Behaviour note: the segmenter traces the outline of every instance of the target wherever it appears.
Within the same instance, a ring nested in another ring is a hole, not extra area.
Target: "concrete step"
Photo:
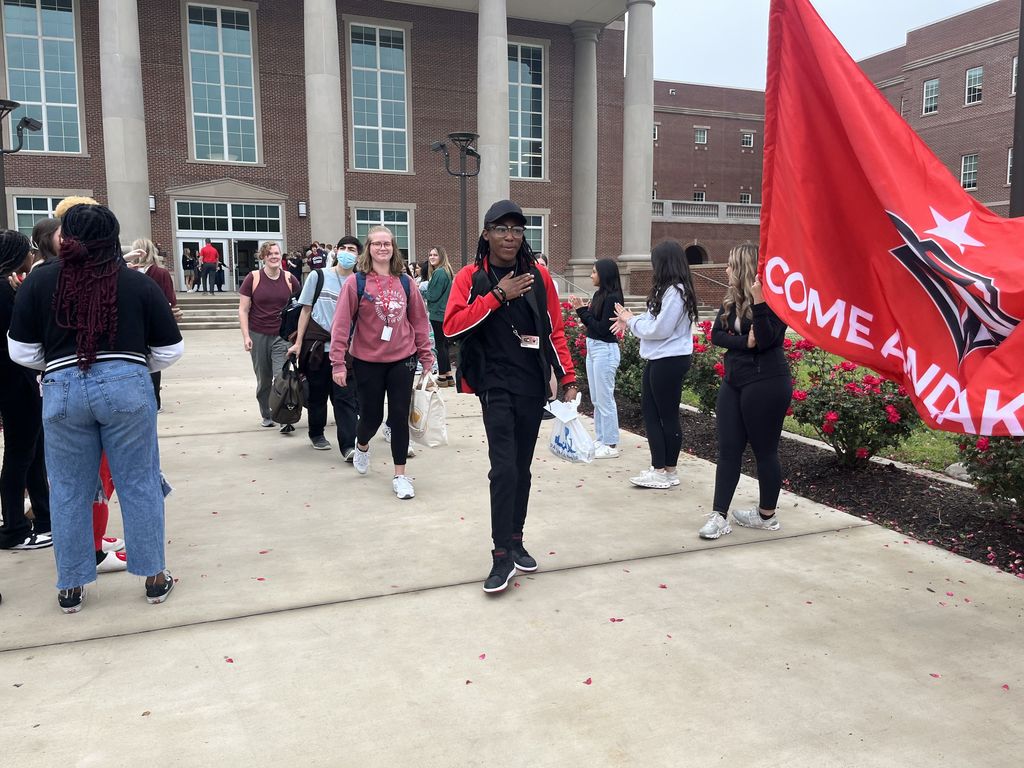
[[[233,329],[237,330],[239,327],[237,320],[233,323],[222,322],[218,321],[183,321],[179,325],[179,329],[183,332],[191,330]]]

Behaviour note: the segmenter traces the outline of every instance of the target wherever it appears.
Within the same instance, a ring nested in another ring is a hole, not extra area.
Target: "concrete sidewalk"
[[[159,416],[163,467],[176,490],[167,507],[168,565],[180,582],[166,605],[147,606],[141,580],[124,574],[102,574],[79,615],[65,616],[57,609],[51,552],[0,553],[0,698],[3,766],[106,766],[146,761],[165,766],[470,766],[958,766],[1015,764],[1022,751],[1024,582],[804,499],[784,495],[779,534],[739,529],[715,543],[695,536],[710,506],[715,466],[689,457],[681,466],[682,486],[666,491],[635,490],[625,480],[650,462],[643,439],[625,435],[620,459],[582,466],[564,464],[539,443],[526,541],[542,568],[493,599],[479,589],[490,567],[485,442],[476,399],[446,390],[451,444],[409,460],[418,497],[400,502],[391,492],[388,445],[376,439],[370,474],[361,478],[337,453],[312,450],[302,423],[291,437],[258,427],[254,378],[237,331],[191,331],[186,337],[187,357],[163,376],[165,413]],[[756,482],[742,479],[736,505],[756,500]]]

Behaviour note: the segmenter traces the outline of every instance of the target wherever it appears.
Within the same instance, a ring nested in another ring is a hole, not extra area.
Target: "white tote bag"
[[[446,408],[436,385],[436,381],[433,376],[423,375],[419,387],[414,389],[410,410],[409,422],[410,436],[415,442],[430,448],[448,445],[448,438],[446,424]],[[426,387],[431,380],[435,382],[435,387],[429,391]]]
[[[553,454],[565,460],[576,463],[591,463],[594,458],[595,445],[587,430],[580,420],[577,411],[580,401],[580,396],[578,393],[576,399],[569,403],[557,401],[548,404],[547,408],[555,417],[554,423],[549,441],[549,448]]]

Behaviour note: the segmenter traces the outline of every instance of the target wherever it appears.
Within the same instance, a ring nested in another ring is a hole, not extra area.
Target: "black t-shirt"
[[[15,386],[18,380],[23,379],[30,381],[35,378],[37,372],[23,367],[13,362],[10,358],[6,341],[7,332],[10,328],[15,298],[15,290],[11,287],[6,278],[0,278],[0,331],[3,335],[3,342],[0,351],[0,386],[5,388]]]
[[[476,389],[480,392],[490,389],[501,389],[524,396],[543,398],[547,389],[541,373],[539,349],[528,349],[522,347],[516,332],[521,336],[538,334],[536,316],[524,296],[501,305],[481,327],[481,342],[484,346],[485,365],[483,382]],[[514,269],[501,268],[490,265],[491,285],[496,284]]]
[[[155,281],[145,274],[130,269],[122,263],[118,273],[117,298],[118,321],[115,339],[101,338],[98,347],[102,359],[121,359],[145,365],[150,348],[174,346],[183,340],[166,298]],[[36,267],[18,290],[9,334],[13,340],[27,344],[42,344],[47,372],[77,365],[77,331],[58,327],[52,305],[62,265],[55,262]]]

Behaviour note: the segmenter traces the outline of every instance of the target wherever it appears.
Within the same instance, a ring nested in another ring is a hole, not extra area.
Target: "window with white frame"
[[[508,48],[509,95],[509,162],[510,176],[514,178],[544,178],[544,49],[539,46],[509,43]]]
[[[200,160],[257,163],[256,99],[251,20],[250,13],[246,10],[193,5],[187,7],[188,21],[188,55],[195,159]]]
[[[1018,56],[1014,56],[1012,64],[1011,89],[1011,95],[1016,95],[1017,86]]]
[[[349,33],[352,88],[352,116],[354,129],[354,167],[361,170],[408,171],[408,127],[406,33],[401,29],[353,24]]]
[[[1006,184],[1008,185],[1012,184],[1013,160],[1013,146],[1008,149],[1007,171],[1007,175]]]
[[[978,168],[978,162],[979,156],[976,154],[962,156],[961,163],[961,186],[965,189],[972,190],[977,188]]]
[[[76,42],[73,0],[3,0],[3,21],[8,97],[22,105],[11,114],[11,126],[15,125],[25,115],[40,121],[44,127],[38,132],[25,132],[24,150],[62,153],[81,153],[81,144]]]
[[[526,221],[524,237],[529,244],[532,250],[536,253],[546,253],[545,248],[545,244],[544,215],[536,215],[526,214],[524,217]]]
[[[693,201],[701,203],[705,202],[706,197],[706,193],[703,191],[693,191]]]
[[[739,204],[752,204],[752,193],[740,193],[739,198]]]
[[[980,103],[982,99],[983,67],[979,66],[967,70],[965,81],[965,105]]]
[[[411,219],[410,210],[357,208],[355,214],[356,238],[365,243],[370,229],[375,226],[386,226],[395,237],[403,256],[409,257],[411,242]]]
[[[14,196],[15,229],[30,238],[34,225],[40,220],[53,217],[54,211],[63,198],[59,197],[38,197]]]
[[[754,132],[745,131],[741,133],[741,147],[746,148],[750,148],[754,147]]]
[[[695,127],[694,132],[694,144],[707,144],[708,140],[708,128],[704,127]]]
[[[176,213],[177,229],[182,230],[212,232],[225,232],[229,231],[228,203],[212,202],[178,201],[176,205]]]
[[[923,87],[923,101],[922,114],[926,115],[936,113],[938,110],[939,89],[940,81],[937,77],[924,82]]]
[[[657,142],[659,139],[659,124],[656,122],[653,126],[653,141]]]
[[[231,204],[231,228],[233,232],[274,233],[281,231],[281,206],[274,204],[244,204]]]

